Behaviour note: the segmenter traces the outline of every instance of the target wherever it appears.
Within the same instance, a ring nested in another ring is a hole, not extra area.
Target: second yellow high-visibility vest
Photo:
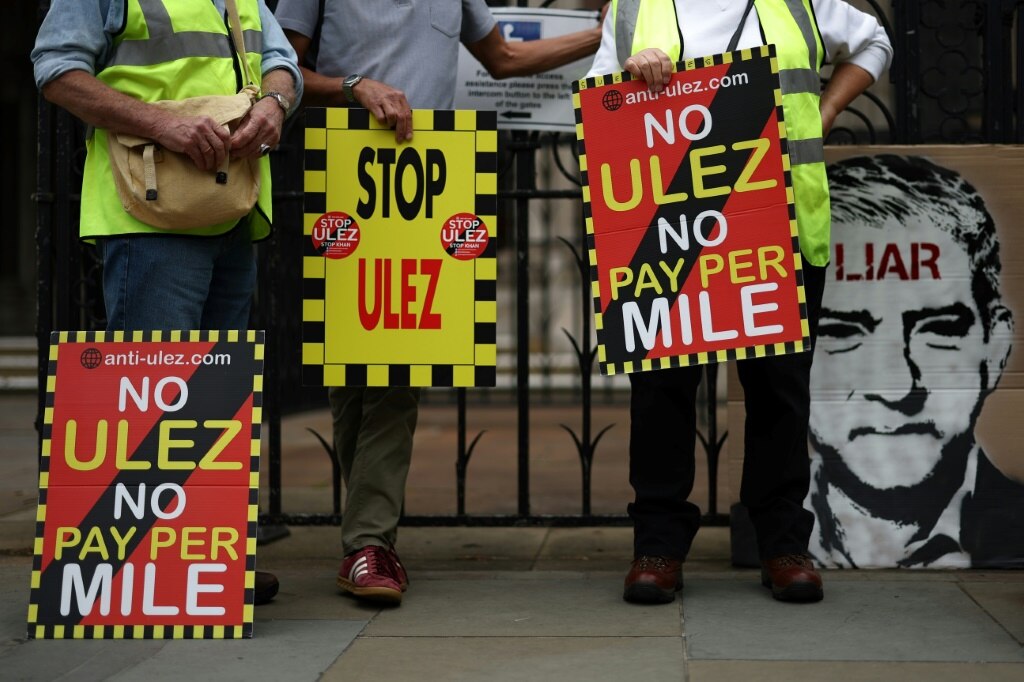
[[[767,42],[776,46],[798,227],[802,255],[811,265],[822,266],[829,262],[830,218],[829,194],[824,159],[822,126],[819,108],[820,92],[820,70],[825,58],[825,52],[809,0],[755,0],[754,4],[763,34]],[[660,47],[674,63],[680,60],[680,37],[673,0],[612,0],[616,50],[620,66],[630,56],[646,48]]]

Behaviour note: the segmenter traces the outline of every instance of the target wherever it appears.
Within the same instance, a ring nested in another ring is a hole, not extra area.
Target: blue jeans
[[[256,280],[256,265],[247,225],[243,222],[227,233],[214,237],[200,237],[171,234],[118,236],[97,240],[103,262],[103,288],[108,331],[248,329],[251,300]]]

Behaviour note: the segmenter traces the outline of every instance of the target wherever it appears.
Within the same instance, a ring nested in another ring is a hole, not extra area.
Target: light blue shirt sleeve
[[[303,80],[297,61],[297,56],[295,52],[274,15],[267,7],[264,0],[259,0],[260,14],[263,38],[263,48],[261,65],[264,74],[276,69],[282,68],[287,70],[293,75],[295,94],[295,99],[290,109],[292,113],[298,110],[298,105],[301,100],[303,92]]]
[[[36,85],[40,88],[69,71],[82,70],[94,75],[109,53],[112,43],[111,36],[119,30],[124,17],[123,0],[95,0],[91,2],[82,2],[74,0],[54,0],[40,27],[31,55]]]

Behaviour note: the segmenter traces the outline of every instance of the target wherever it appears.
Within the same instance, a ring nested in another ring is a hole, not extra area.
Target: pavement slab
[[[540,680],[585,680],[589,682],[622,682],[626,680],[646,680],[652,682],[684,681],[683,645],[678,637],[394,637],[360,637],[338,662],[325,673],[323,680],[329,682],[376,679],[391,682],[422,682],[426,680],[450,682],[534,682]]]
[[[368,625],[367,636],[422,637],[539,637],[577,636],[581,637],[664,636],[681,636],[681,626],[678,602],[654,608],[626,604],[621,597],[621,579],[618,575],[580,578],[573,574],[530,580],[504,579],[505,574],[499,574],[498,579],[485,581],[463,580],[456,574],[447,579],[422,580],[411,586],[400,609],[383,611]]]
[[[148,682],[168,680],[244,680],[252,682],[307,681],[314,682],[348,647],[365,625],[365,621],[269,621],[256,624],[254,639],[242,640],[32,640],[0,654],[0,665],[4,679],[34,681],[144,680]]]
[[[776,602],[758,583],[746,582],[718,581],[689,581],[684,592],[683,614],[689,657],[695,659],[771,660],[1024,662],[1024,651],[1016,640],[960,589],[955,582],[882,581],[833,583],[826,586],[826,600],[815,604],[793,604]]]
[[[1020,644],[1024,646],[1024,581],[1005,581],[997,577],[984,581],[966,579],[961,582],[962,589]]]
[[[906,682],[910,681],[947,682],[982,681],[987,682],[1018,682],[1024,678],[1024,664],[919,663],[833,662],[722,661],[689,661],[688,666],[688,682],[776,682],[780,680],[835,680],[843,682]]]

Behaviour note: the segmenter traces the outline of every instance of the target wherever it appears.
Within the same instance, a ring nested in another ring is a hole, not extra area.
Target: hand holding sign
[[[668,84],[674,71],[672,63],[667,54],[658,48],[646,48],[627,59],[623,66],[634,78],[644,81],[652,92],[659,92]]]

